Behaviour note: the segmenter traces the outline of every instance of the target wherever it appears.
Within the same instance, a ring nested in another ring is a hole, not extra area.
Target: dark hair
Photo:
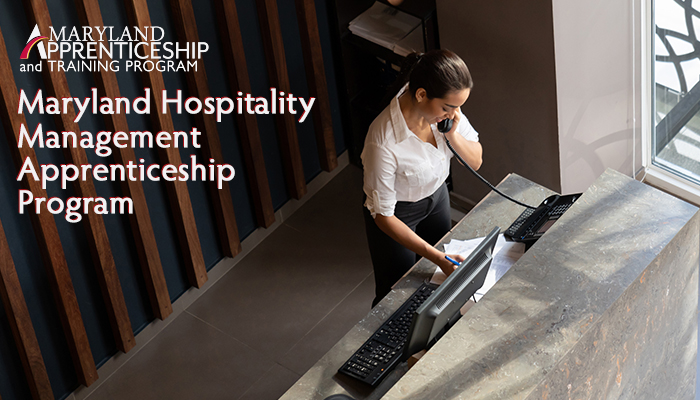
[[[428,98],[442,98],[452,91],[456,91],[473,88],[473,81],[470,73],[465,63],[460,57],[450,50],[441,49],[430,51],[426,53],[412,53],[407,56],[403,65],[396,85],[397,87],[395,93],[408,82],[409,84],[408,90],[413,96],[419,88],[425,89]]]

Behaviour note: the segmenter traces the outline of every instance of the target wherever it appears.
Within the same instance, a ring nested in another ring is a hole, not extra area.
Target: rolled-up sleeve
[[[363,165],[364,175],[364,185],[363,189],[367,197],[365,206],[375,218],[377,213],[388,217],[394,215],[394,210],[396,202],[395,179],[395,175],[397,167],[397,163],[394,155],[383,146],[367,142],[361,156]]]
[[[479,140],[479,135],[477,131],[473,127],[470,123],[466,116],[460,110],[461,116],[460,121],[457,128],[457,132],[461,134],[464,138],[471,141],[478,142]]]

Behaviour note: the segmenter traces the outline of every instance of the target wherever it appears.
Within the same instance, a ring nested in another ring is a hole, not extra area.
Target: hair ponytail
[[[471,75],[464,61],[452,51],[446,50],[435,50],[425,53],[412,53],[407,56],[402,66],[398,78],[389,92],[393,97],[407,82],[409,85],[408,90],[413,96],[419,88],[425,89],[428,98],[444,98],[449,92],[473,88],[473,81]]]

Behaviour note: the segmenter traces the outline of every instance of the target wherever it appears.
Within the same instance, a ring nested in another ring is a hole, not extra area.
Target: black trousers
[[[374,270],[376,289],[376,296],[373,302],[372,307],[382,300],[392,287],[421,257],[409,250],[386,234],[377,226],[369,211],[365,206],[364,211],[365,225],[369,248]],[[395,216],[403,222],[429,244],[436,244],[451,228],[449,193],[445,183],[430,196],[416,202],[397,202],[395,209]]]

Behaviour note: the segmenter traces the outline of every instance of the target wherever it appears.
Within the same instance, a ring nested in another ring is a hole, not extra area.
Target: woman
[[[375,274],[376,291],[375,306],[390,290],[392,285],[402,277],[421,255],[436,264],[448,275],[457,267],[446,258],[446,254],[433,247],[451,228],[449,197],[445,182],[449,172],[449,163],[452,155],[436,125],[445,118],[454,119],[453,127],[445,136],[461,156],[476,170],[481,166],[482,147],[478,142],[478,135],[460,109],[467,99],[473,84],[468,68],[460,57],[448,50],[436,50],[424,54],[414,53],[408,56],[399,79],[405,84],[390,104],[374,121],[370,126],[361,157],[364,171],[365,221],[367,236]],[[463,261],[460,255],[448,255],[454,260]]]

